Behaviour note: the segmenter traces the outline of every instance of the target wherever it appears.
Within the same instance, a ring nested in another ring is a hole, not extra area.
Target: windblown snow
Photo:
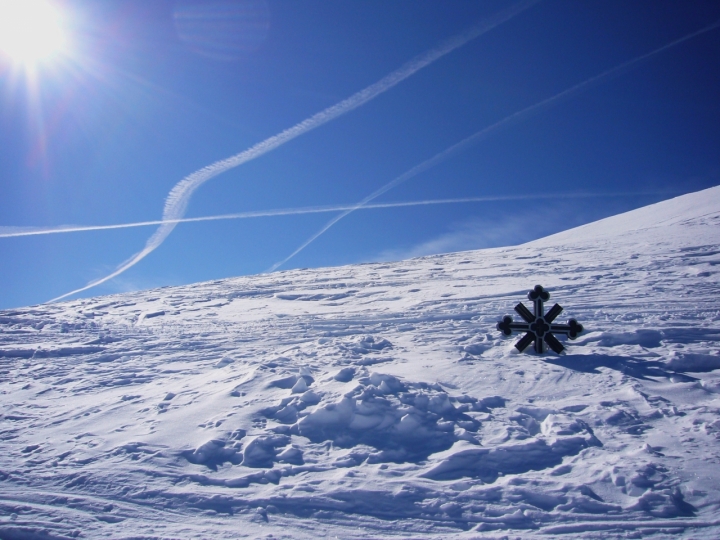
[[[720,186],[633,211],[520,246],[440,255],[398,262],[283,272],[38,306],[0,312],[0,539],[117,538],[426,538],[547,537],[720,538]],[[521,353],[494,326],[539,283],[566,309],[558,320],[574,317],[587,329],[577,340],[565,342],[565,355]]]

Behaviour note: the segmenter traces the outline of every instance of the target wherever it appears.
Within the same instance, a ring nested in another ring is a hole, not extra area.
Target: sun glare
[[[8,56],[15,62],[27,65],[31,65],[50,58],[61,51],[65,45],[65,38],[59,13],[52,4],[44,0],[0,0],[0,53]]]

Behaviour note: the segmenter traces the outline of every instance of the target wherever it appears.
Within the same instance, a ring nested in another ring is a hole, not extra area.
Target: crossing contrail
[[[678,193],[673,192],[643,191],[639,192],[594,193],[554,193],[454,198],[394,202],[367,204],[359,208],[354,204],[317,206],[254,211],[179,219],[169,221],[157,220],[134,222],[121,224],[78,226],[63,226],[42,228],[0,227],[0,238],[11,238],[31,236],[112,230],[154,226],[169,223],[173,224],[268,217],[340,212],[353,209],[364,210],[420,206],[488,202],[511,201],[538,199],[566,199],[653,195],[666,195]]]
[[[147,241],[143,249],[122,263],[114,272],[83,287],[69,292],[51,300],[53,302],[86,290],[112,279],[136,264],[162,244],[177,225],[177,220],[183,217],[193,194],[201,185],[220,174],[263,155],[297,137],[357,108],[392,88],[405,79],[444,56],[514,17],[538,2],[540,0],[523,0],[479,23],[470,29],[445,41],[438,46],[414,58],[377,82],[286,130],[263,141],[238,154],[211,164],[187,176],[174,186],[166,198],[163,214],[163,223]]]
[[[518,123],[556,103],[592,86],[638,63],[686,41],[720,27],[720,19],[712,24],[669,43],[652,51],[634,58],[588,79],[546,99],[512,114],[493,124],[477,132],[407,171],[369,195],[359,202],[352,208],[344,211],[330,220],[286,258],[270,267],[266,272],[272,272],[286,263],[339,221],[351,213],[363,207],[376,198],[397,186],[442,162],[452,155],[461,151],[472,145],[481,141],[494,132]]]

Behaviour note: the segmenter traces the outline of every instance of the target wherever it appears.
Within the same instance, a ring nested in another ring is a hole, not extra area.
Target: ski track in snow
[[[720,534],[720,299],[720,190],[718,186],[519,246],[432,256],[399,262],[289,271],[2,311],[0,319],[0,538],[443,538],[452,537],[717,538]],[[565,310],[559,319],[575,318],[587,328],[563,356],[520,354],[494,327],[539,282]]]

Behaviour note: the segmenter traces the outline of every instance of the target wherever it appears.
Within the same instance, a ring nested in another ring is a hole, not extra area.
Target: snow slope
[[[520,246],[434,256],[393,263],[281,272],[0,312],[0,538],[315,538],[668,537],[720,538],[720,265],[720,186],[624,214]],[[539,282],[566,310],[559,318],[576,317],[587,329],[562,355],[518,354],[513,345],[517,337],[502,339],[494,325]]]

